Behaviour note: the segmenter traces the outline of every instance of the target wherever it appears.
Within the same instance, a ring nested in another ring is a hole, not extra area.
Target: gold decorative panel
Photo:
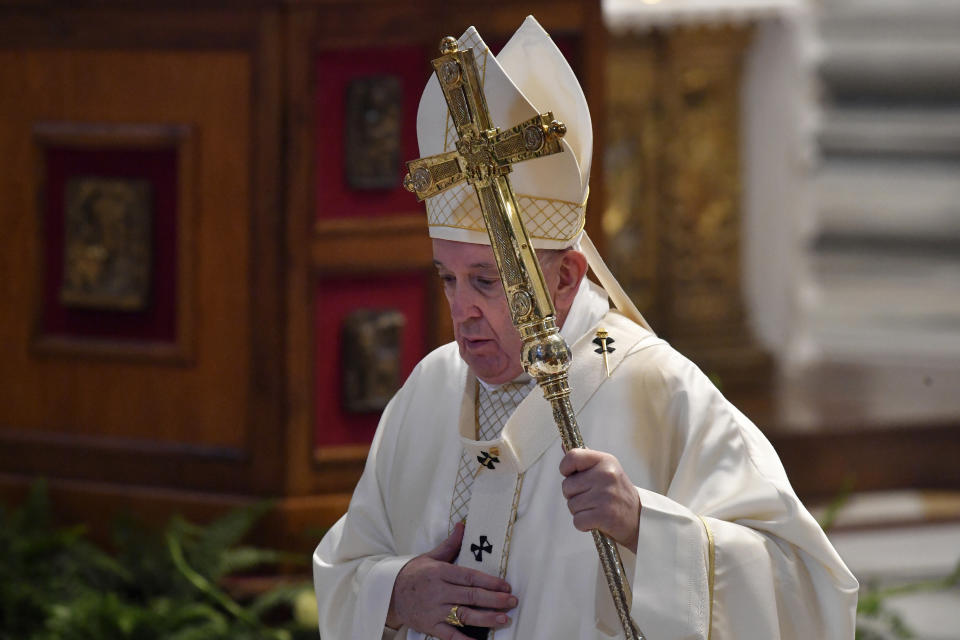
[[[402,383],[400,355],[403,329],[407,319],[400,311],[392,309],[383,310],[361,309],[348,314],[342,329],[342,396],[345,411],[356,413],[379,412],[383,410]]]
[[[614,38],[608,62],[608,110],[606,152],[606,185],[608,201],[603,223],[611,266],[656,330],[723,383],[761,383],[769,368],[769,358],[756,346],[745,323],[741,276],[741,186],[739,138],[741,62],[751,34],[750,27],[687,28]]]
[[[84,177],[69,180],[66,186],[64,257],[64,272],[60,298],[64,306],[86,308],[134,311],[143,309],[148,303],[151,274],[151,240],[152,204],[150,183],[145,180]]]
[[[345,165],[347,180],[351,188],[363,190],[391,189],[397,186],[400,180],[400,153],[402,117],[401,108],[403,96],[400,77],[392,75],[376,75],[354,78],[347,88],[345,134]]]

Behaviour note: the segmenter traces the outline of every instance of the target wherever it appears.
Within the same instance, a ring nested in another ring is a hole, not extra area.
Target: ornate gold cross
[[[403,185],[421,201],[464,181],[475,188],[495,253],[514,322],[520,324],[534,316],[542,317],[556,315],[527,233],[519,215],[520,210],[508,175],[515,163],[564,151],[559,141],[567,131],[565,125],[555,120],[552,112],[543,113],[502,132],[492,125],[472,49],[459,50],[456,38],[446,37],[441,43],[441,56],[432,62],[458,135],[456,150],[408,162]]]
[[[503,132],[492,125],[472,49],[460,51],[455,38],[445,37],[440,44],[441,56],[432,62],[458,135],[456,150],[408,162],[404,185],[421,201],[466,180],[476,190],[513,321],[523,341],[521,361],[527,373],[534,377],[549,402],[565,449],[584,446],[571,402],[568,375],[571,353],[556,324],[556,313],[532,244],[519,214],[520,210],[508,177],[513,163],[561,152],[560,140],[566,132],[566,126],[555,120],[551,112],[540,114]],[[629,613],[632,602],[630,586],[615,542],[597,529],[591,532],[627,640],[644,640]]]

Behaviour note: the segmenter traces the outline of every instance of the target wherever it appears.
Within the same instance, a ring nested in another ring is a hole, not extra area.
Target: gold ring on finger
[[[451,607],[451,608],[445,619],[447,623],[456,627],[463,627],[464,625],[460,618],[459,613],[459,605],[455,605]]]

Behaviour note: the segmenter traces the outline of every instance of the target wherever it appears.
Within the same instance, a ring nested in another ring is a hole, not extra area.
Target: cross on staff
[[[519,215],[520,209],[508,177],[513,164],[562,152],[560,140],[566,133],[566,126],[555,119],[552,112],[542,113],[503,131],[492,125],[472,49],[459,50],[456,39],[447,36],[441,43],[442,56],[432,61],[458,135],[455,150],[408,162],[404,186],[422,201],[465,181],[475,188],[491,241],[509,250],[495,253],[514,323],[521,323],[533,316],[543,317],[555,314],[539,265],[531,249],[532,245]]]
[[[491,120],[472,49],[460,50],[456,38],[446,37],[441,41],[440,54],[432,63],[458,136],[455,150],[408,162],[403,185],[421,201],[463,182],[470,184],[476,191],[513,321],[523,341],[521,361],[528,374],[535,378],[549,402],[565,449],[584,446],[570,398],[568,375],[571,353],[556,324],[556,313],[531,241],[519,214],[520,210],[508,176],[514,163],[562,152],[561,138],[566,134],[566,126],[554,118],[552,112],[542,113],[503,131],[495,127]],[[614,603],[627,640],[644,640],[629,614],[632,598],[620,555],[613,540],[597,529],[592,534]]]

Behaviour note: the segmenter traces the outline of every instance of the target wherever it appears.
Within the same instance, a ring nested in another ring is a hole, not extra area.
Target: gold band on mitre
[[[536,248],[549,249],[567,248],[579,236],[585,226],[585,212],[589,192],[582,202],[578,203],[551,198],[517,193],[517,202],[526,228]],[[430,237],[440,239],[481,244],[489,244],[487,232],[479,202],[469,185],[459,185],[426,200],[426,206]]]

